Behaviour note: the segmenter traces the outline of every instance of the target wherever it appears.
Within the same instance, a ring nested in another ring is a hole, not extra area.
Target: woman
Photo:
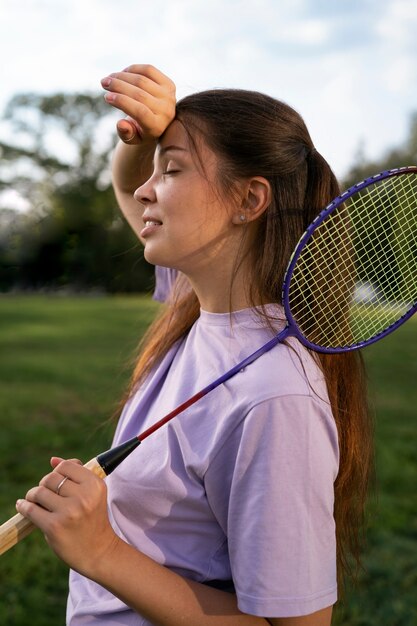
[[[292,340],[273,349],[145,441],[104,483],[76,462],[52,458],[52,471],[16,507],[42,529],[51,547],[72,568],[67,624],[247,625],[329,626],[336,597],[336,560],[341,574],[349,552],[356,553],[371,460],[370,427],[366,410],[362,365],[357,353],[334,356],[314,355]],[[308,223],[339,191],[329,165],[316,151],[302,119],[289,106],[261,94],[237,90],[208,91],[186,97],[176,105],[174,83],[152,66],[134,65],[103,80],[107,101],[129,117],[118,124],[120,141],[114,159],[114,186],[121,209],[145,245],[145,258],[151,263],[178,271],[189,283],[178,288],[145,338],[114,440],[116,445],[143,430],[266,342],[285,323],[280,303],[283,275],[292,249]]]

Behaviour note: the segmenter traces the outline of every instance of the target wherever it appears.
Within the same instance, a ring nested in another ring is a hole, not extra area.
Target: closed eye
[[[180,172],[180,170],[174,169],[170,169],[162,172],[163,175],[170,175],[175,174]]]

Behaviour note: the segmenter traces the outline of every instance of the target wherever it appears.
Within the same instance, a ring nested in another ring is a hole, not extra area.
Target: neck
[[[253,302],[249,295],[250,275],[248,263],[242,263],[237,271],[224,265],[217,272],[211,267],[197,274],[193,274],[188,276],[190,282],[195,292],[203,310],[214,313],[224,313],[244,309],[261,303],[261,300]]]
[[[245,233],[241,227],[235,227],[227,235],[210,242],[209,246],[202,248],[195,253],[192,258],[183,259],[181,265],[177,269],[181,270],[187,277],[197,296],[203,310],[214,313],[223,313],[239,310],[263,303],[262,299],[257,297],[254,301],[250,296],[252,278],[251,247],[251,233]]]

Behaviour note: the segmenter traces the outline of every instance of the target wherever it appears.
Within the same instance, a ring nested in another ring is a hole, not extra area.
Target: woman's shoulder
[[[187,349],[200,355],[201,367],[209,368],[219,376],[240,363],[267,343],[285,327],[285,318],[282,308],[277,305],[269,305],[267,317],[255,309],[246,309],[229,314],[222,314],[202,312],[190,334]],[[279,343],[263,353],[249,365],[241,370],[230,384],[233,388],[237,385],[243,395],[260,402],[267,399],[287,395],[310,395],[327,396],[324,378],[316,357],[294,338],[289,338],[283,343]]]
[[[286,344],[278,344],[271,349],[240,373],[241,377],[240,386],[243,390],[249,409],[266,402],[272,402],[290,397],[294,398],[299,397],[311,398],[315,403],[328,405],[328,395],[324,376],[314,356],[296,341],[291,340]]]

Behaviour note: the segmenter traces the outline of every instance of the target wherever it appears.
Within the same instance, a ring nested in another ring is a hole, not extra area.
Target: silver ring
[[[59,495],[60,491],[61,488],[68,478],[69,477],[64,477],[60,482],[55,490],[57,495]]]

